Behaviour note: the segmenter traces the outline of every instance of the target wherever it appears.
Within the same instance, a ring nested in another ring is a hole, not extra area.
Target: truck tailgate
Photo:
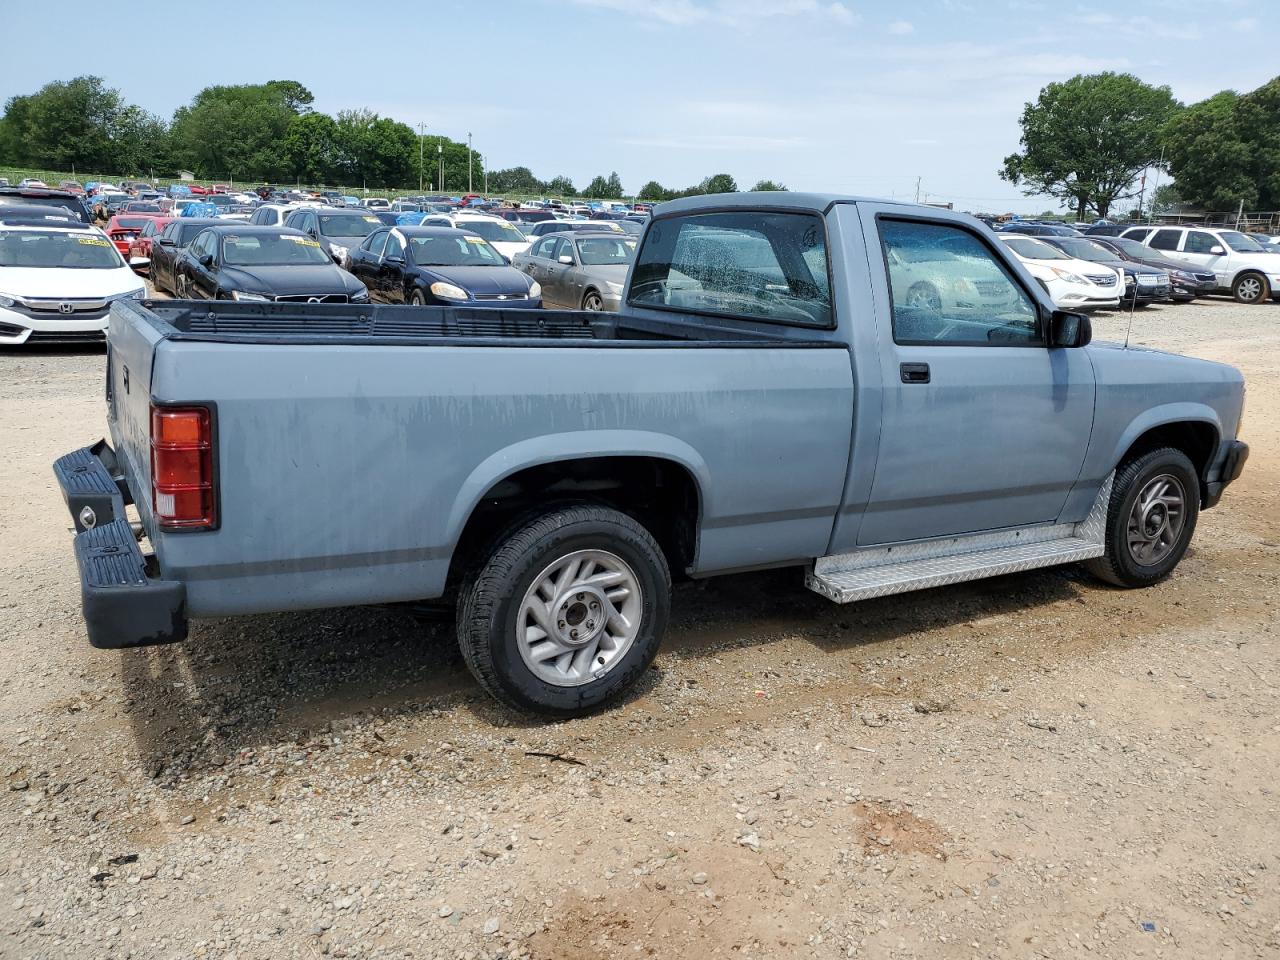
[[[123,309],[113,305],[108,335],[107,399],[109,428],[116,453],[144,520],[149,520],[150,506],[148,495],[151,487],[150,464],[150,417],[152,370],[156,347],[164,338],[164,331],[149,321],[144,311]]]

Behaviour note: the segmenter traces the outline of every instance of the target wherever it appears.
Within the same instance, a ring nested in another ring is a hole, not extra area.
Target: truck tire
[[[500,701],[522,710],[562,718],[586,714],[612,701],[637,682],[654,659],[667,625],[670,603],[670,577],[666,560],[652,535],[633,518],[610,508],[582,505],[559,509],[519,526],[499,544],[480,569],[465,580],[458,601],[457,634],[464,660],[480,685]]]
[[[1231,291],[1234,298],[1238,303],[1249,304],[1258,303],[1270,298],[1271,293],[1267,279],[1263,274],[1252,272],[1242,274],[1235,279],[1232,285]]]
[[[1168,576],[1183,557],[1195,531],[1200,503],[1200,486],[1195,467],[1182,451],[1168,447],[1157,449],[1122,463],[1116,473],[1108,509],[1105,533],[1106,554],[1085,564],[1088,570],[1101,580],[1119,587],[1132,588],[1149,586]]]

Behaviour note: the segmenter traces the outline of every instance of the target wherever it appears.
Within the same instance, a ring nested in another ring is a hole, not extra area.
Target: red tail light
[[[212,529],[217,523],[214,482],[212,424],[209,410],[204,407],[167,407],[153,406],[151,410],[151,467],[154,516],[161,527],[168,529]]]

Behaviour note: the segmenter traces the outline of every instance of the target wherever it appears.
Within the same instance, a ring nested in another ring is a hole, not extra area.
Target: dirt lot
[[[451,642],[451,625],[363,609],[196,623],[186,646],[119,653],[92,650],[84,640],[68,521],[48,467],[54,456],[102,436],[101,353],[5,353],[0,364],[0,957],[529,957],[574,960],[621,957],[1280,957],[1280,667],[1280,458],[1280,307],[1213,303],[1140,312],[1133,340],[1238,364],[1251,383],[1246,431],[1254,457],[1221,506],[1204,516],[1191,553],[1170,581],[1142,593],[1107,589],[1068,567],[838,608],[805,589],[794,570],[678,586],[673,627],[655,668],[625,706],[586,720],[551,725],[503,712],[477,691]],[[1123,319],[1099,319],[1100,336],[1123,336]]]

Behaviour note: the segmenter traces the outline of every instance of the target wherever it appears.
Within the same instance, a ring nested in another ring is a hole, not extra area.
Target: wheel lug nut
[[[578,637],[578,631],[576,630],[572,630],[570,635],[572,639],[577,639]]]
[[[585,599],[585,595],[582,593],[578,593],[575,598],[578,601],[582,601]]]
[[[596,610],[599,609],[599,605],[597,602],[593,602],[589,605],[592,610]]]
[[[565,621],[562,620],[557,623],[560,628],[564,628],[566,625]]]
[[[587,621],[586,625],[588,629],[593,629],[595,625],[594,621]]]

